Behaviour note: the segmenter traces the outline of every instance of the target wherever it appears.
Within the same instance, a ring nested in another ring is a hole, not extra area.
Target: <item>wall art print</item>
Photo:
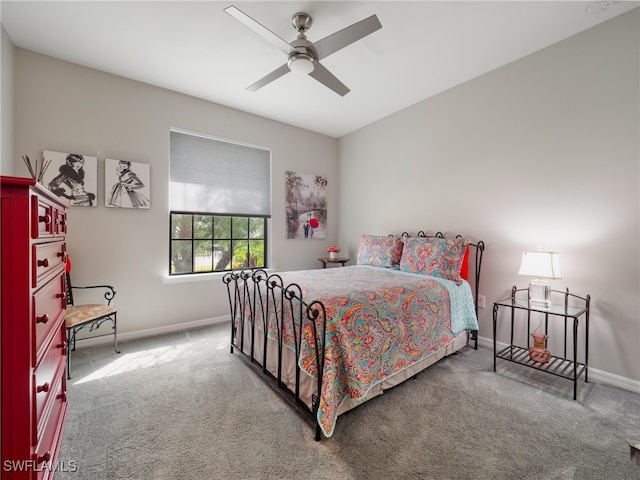
[[[327,177],[286,171],[286,196],[287,239],[326,239],[327,214]]]
[[[42,178],[42,184],[53,193],[69,202],[71,206],[97,207],[97,157],[80,154],[49,151],[43,151],[43,160],[51,162]]]
[[[135,162],[125,160],[107,159],[105,161],[105,206],[110,207],[114,207],[144,209],[150,209],[150,165],[145,163]]]

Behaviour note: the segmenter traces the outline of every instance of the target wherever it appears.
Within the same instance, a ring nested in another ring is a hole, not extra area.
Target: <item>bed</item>
[[[405,232],[399,237],[362,235],[355,265],[338,268],[272,273],[259,269],[246,269],[229,272],[222,277],[228,292],[231,317],[231,353],[236,352],[289,403],[310,420],[315,427],[315,440],[332,436],[339,415],[377,396],[465,346],[477,347],[477,301],[484,242],[473,243],[464,237],[446,238],[440,233],[432,236],[420,232],[413,237]]]

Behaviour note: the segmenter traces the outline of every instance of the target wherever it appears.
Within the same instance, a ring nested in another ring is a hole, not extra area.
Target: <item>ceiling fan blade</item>
[[[317,58],[319,60],[359,40],[383,27],[375,14],[365,19],[330,35],[318,41],[313,44],[317,52]]]
[[[289,43],[262,25],[234,6],[232,5],[224,9],[225,12],[249,28],[277,48],[287,54],[289,54],[293,49]]]
[[[345,95],[351,90],[347,87],[322,65],[318,62],[315,63],[315,68],[309,75],[341,96]]]
[[[287,64],[284,64],[278,68],[259,80],[248,87],[247,86],[247,90],[255,91],[270,83],[275,80],[279,78],[290,71]]]

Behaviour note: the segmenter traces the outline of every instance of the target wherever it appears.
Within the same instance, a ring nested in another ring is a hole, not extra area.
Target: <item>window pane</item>
[[[233,224],[232,239],[244,239],[248,238],[248,231],[249,219],[245,217],[233,217]]]
[[[261,267],[265,265],[264,258],[264,240],[259,240],[257,241],[250,241],[249,244],[250,258],[250,262],[252,267]]]
[[[195,233],[194,237],[200,239],[213,239],[213,218],[208,215],[199,215],[194,218],[195,222]]]
[[[231,217],[216,216],[214,219],[214,234],[216,239],[231,239]]]
[[[249,225],[249,238],[256,239],[261,238],[259,239],[264,239],[265,237],[264,233],[265,219],[261,218],[250,218]]]
[[[213,242],[210,240],[194,240],[195,259],[194,266],[194,271],[198,272],[213,271]]]
[[[184,239],[192,237],[192,215],[172,214],[171,217],[171,239]]]
[[[188,273],[192,272],[192,258],[193,260],[192,244],[191,240],[172,240],[171,245],[171,273]]]
[[[249,266],[248,253],[248,241],[244,240],[239,241],[233,241],[233,259],[232,263],[234,268],[243,268]]]
[[[224,270],[231,270],[231,241],[229,240],[222,241],[216,240],[214,247],[214,255],[215,265],[214,269],[217,271]]]

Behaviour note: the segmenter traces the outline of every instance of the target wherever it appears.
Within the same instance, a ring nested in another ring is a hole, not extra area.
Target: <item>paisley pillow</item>
[[[461,282],[461,269],[469,241],[465,238],[458,238],[454,239],[434,237],[404,237],[403,253],[400,262],[400,270],[414,273],[418,273],[446,279],[457,282]]]
[[[398,268],[402,254],[403,245],[401,237],[377,236],[362,234],[360,240],[360,244],[357,257],[357,264],[368,265],[391,268]]]

